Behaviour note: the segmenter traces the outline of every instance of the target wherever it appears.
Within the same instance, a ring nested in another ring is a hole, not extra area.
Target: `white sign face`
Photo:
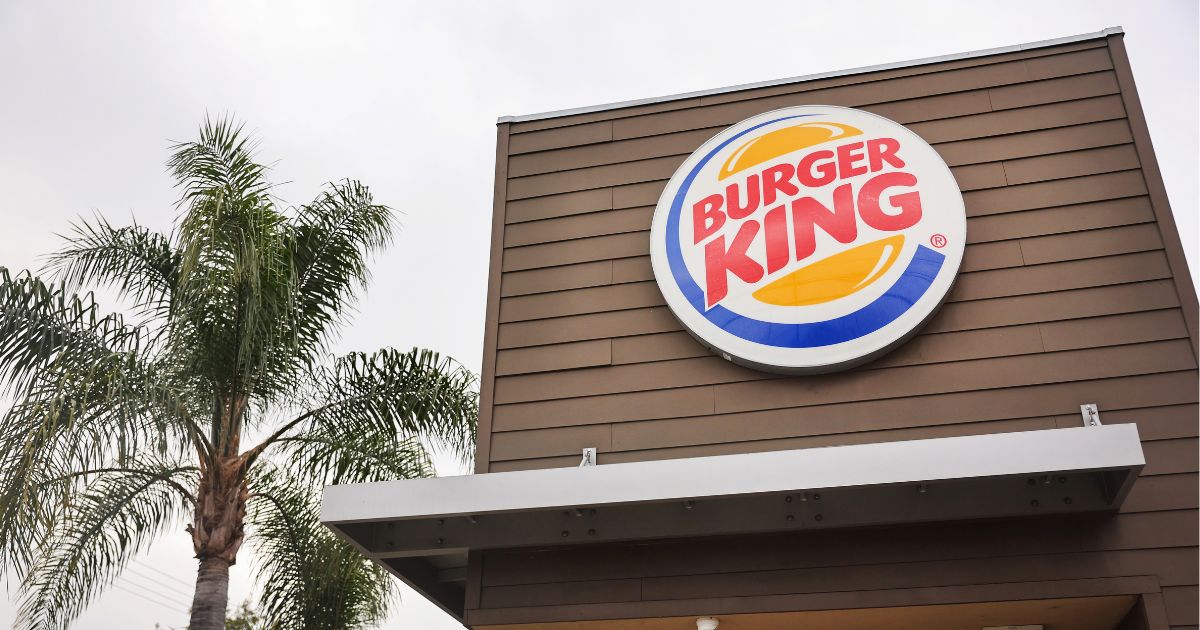
[[[656,280],[673,313],[696,338],[729,360],[765,370],[788,373],[823,372],[849,367],[877,357],[910,337],[932,316],[951,288],[961,263],[966,237],[965,209],[959,188],[947,165],[925,141],[899,124],[865,111],[833,106],[800,106],[763,113],[726,129],[695,151],[674,174],[657,204],[651,232],[651,259]]]

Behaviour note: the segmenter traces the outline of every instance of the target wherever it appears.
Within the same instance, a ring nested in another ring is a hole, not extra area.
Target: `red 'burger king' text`
[[[852,243],[858,236],[858,219],[879,231],[901,231],[914,225],[921,220],[922,208],[915,175],[896,169],[904,169],[899,140],[892,138],[877,138],[810,152],[796,162],[775,163],[726,186],[724,194],[712,194],[696,202],[692,207],[694,245],[704,244],[707,306],[711,307],[728,295],[728,274],[732,273],[746,283],[753,283],[788,266],[789,262],[803,260],[815,253],[817,226],[840,243]],[[837,185],[820,200],[808,192],[822,193],[835,183],[869,173],[877,173],[854,190],[851,181]],[[764,246],[751,248],[762,232]],[[735,227],[725,228],[729,220],[742,222]],[[881,199],[894,210],[885,213]],[[733,238],[727,241],[726,234],[733,232]]]

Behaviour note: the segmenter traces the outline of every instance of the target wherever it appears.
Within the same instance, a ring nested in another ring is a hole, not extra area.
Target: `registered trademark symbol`
[[[932,235],[930,241],[933,246],[937,248],[941,248],[947,246],[947,238],[943,235],[941,233]]]

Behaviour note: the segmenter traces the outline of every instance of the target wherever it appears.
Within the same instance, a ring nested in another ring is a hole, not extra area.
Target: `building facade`
[[[502,119],[498,126],[495,198],[476,474],[443,486],[389,485],[327,489],[324,521],[474,629],[690,628],[700,616],[715,616],[725,628],[968,628],[1039,624],[1047,628],[1197,628],[1197,299],[1149,137],[1119,28],[1088,36],[640,102]],[[701,145],[730,126],[764,112],[814,104],[855,108],[896,121],[928,143],[951,169],[966,207],[966,247],[957,279],[945,302],[918,334],[878,359],[835,373],[787,375],[737,365],[696,341],[667,306],[650,261],[652,217],[668,180]],[[875,466],[897,472],[895,479],[824,479]],[[1069,484],[1093,484],[1103,489],[1090,504]],[[764,481],[792,464],[813,474]],[[711,473],[721,492],[686,485]],[[944,486],[943,505],[913,508]],[[1080,405],[1096,405],[1100,427],[1092,427]],[[586,449],[595,449],[595,467],[578,468]],[[439,503],[441,494],[458,494],[461,504]]]

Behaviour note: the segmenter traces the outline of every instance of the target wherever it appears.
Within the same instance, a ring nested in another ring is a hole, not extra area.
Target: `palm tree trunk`
[[[228,570],[234,563],[244,537],[244,525],[248,495],[243,464],[236,458],[229,458],[220,463],[215,474],[206,469],[201,474],[194,524],[188,526],[199,563],[199,568],[189,630],[224,630],[228,591]]]
[[[189,630],[224,630],[228,600],[228,570],[234,563],[243,540],[248,492],[246,476],[246,457],[237,455],[240,441],[241,420],[248,398],[245,394],[222,401],[221,440],[213,439],[218,451],[217,456],[210,464],[202,459],[193,523],[188,526],[199,567]]]
[[[224,630],[228,600],[229,562],[219,557],[210,557],[200,561],[189,625],[189,630]]]

